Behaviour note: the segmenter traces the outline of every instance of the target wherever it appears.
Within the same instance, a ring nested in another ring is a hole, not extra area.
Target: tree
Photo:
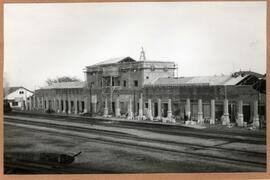
[[[8,76],[6,72],[4,72],[3,78],[3,82],[4,94],[3,92],[4,98],[7,94],[8,95],[10,85],[9,84]]]
[[[47,85],[49,85],[49,86],[55,83],[66,82],[77,82],[81,81],[81,80],[75,77],[61,76],[63,77],[59,77],[52,79],[53,78],[48,78],[46,81]]]

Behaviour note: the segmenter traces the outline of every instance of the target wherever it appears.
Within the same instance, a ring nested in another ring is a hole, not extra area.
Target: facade
[[[107,117],[113,116],[118,117],[124,117],[128,119],[140,119],[157,120],[165,122],[189,121],[192,120],[201,123],[208,122],[212,124],[219,122],[225,125],[235,123],[240,126],[244,126],[245,124],[252,123],[258,126],[260,118],[263,122],[265,118],[265,94],[256,91],[253,87],[263,75],[248,71],[237,72],[230,75],[207,76],[195,77],[175,77],[176,63],[168,61],[153,61],[145,60],[145,57],[138,61],[128,57],[123,58],[116,58],[107,60],[91,66],[87,66],[84,70],[86,77],[85,82],[77,82],[59,83],[37,90],[31,101],[32,108],[38,110],[47,110],[51,109],[55,112],[72,114],[85,113]]]
[[[170,113],[178,120],[183,119],[187,116],[195,121],[208,122],[215,122],[219,121],[223,124],[222,119],[226,118],[229,123],[237,123],[240,118],[240,124],[247,123],[251,123],[259,118],[263,121],[265,120],[265,94],[260,93],[254,89],[252,85],[256,82],[256,77],[247,72],[234,77],[221,75],[221,76],[206,77],[174,78],[161,78],[152,85],[145,86],[143,93],[146,97],[144,101],[147,99],[151,99],[153,104],[152,107],[153,117],[168,117],[168,103],[171,103]],[[161,111],[160,115],[157,113]]]
[[[89,111],[88,96],[85,86],[85,82],[64,82],[62,83],[57,83],[40,89],[35,91],[35,95],[31,99],[32,108],[33,110],[42,111],[46,110],[46,111],[50,110],[59,113],[73,114],[77,114],[85,112],[85,113]]]
[[[29,106],[30,105],[25,102],[32,96],[34,92],[31,91],[23,87],[9,87],[4,89],[5,94],[4,95],[4,100],[8,101],[10,105],[13,108],[24,109],[26,108],[27,110]]]
[[[170,77],[174,76],[175,65],[173,62],[153,61],[136,61],[128,56],[124,58],[117,58],[108,60],[95,65],[86,67],[85,71],[86,75],[87,88],[91,97],[90,102],[93,108],[92,112],[101,114],[105,111],[108,111],[109,114],[115,114],[117,108],[120,109],[120,115],[126,114],[128,111],[128,106],[132,100],[133,107],[129,107],[135,112],[139,111],[138,110],[138,106],[133,106],[137,103],[145,85],[151,84],[156,80],[161,77]]]

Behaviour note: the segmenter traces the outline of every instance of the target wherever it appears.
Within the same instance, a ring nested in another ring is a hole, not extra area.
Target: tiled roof
[[[241,75],[236,77],[232,77],[229,79],[227,80],[229,81],[224,82],[224,85],[235,85],[239,83],[241,81],[248,76],[250,76],[246,74],[242,76]]]
[[[152,84],[155,85],[193,85],[197,84],[206,85],[235,85],[241,81],[249,75],[245,74],[247,75],[234,77],[230,75],[222,75],[216,76],[218,75],[212,76],[207,76],[189,77],[179,77],[177,78],[173,77],[159,78]]]
[[[231,78],[231,76],[229,75],[221,75],[217,76],[207,76],[193,77],[190,81],[186,82],[190,84],[203,83],[208,83],[210,85],[221,85],[223,84]]]
[[[96,64],[93,65],[101,65],[110,64],[119,63],[124,60],[135,61],[135,60],[129,57],[120,57],[116,58],[113,58],[100,62]]]
[[[85,82],[77,81],[73,82],[67,82],[55,83],[49,86],[47,86],[40,89],[69,89],[84,88],[85,86]]]
[[[192,79],[192,77],[181,77],[177,78],[171,77],[160,77],[162,78],[158,78],[156,81],[155,80],[153,84],[158,85],[173,84],[184,84],[188,81]]]

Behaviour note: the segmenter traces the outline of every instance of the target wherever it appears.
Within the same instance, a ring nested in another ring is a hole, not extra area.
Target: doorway
[[[167,117],[168,113],[168,103],[163,103],[163,117]]]
[[[157,117],[158,115],[158,103],[154,103],[154,117]]]

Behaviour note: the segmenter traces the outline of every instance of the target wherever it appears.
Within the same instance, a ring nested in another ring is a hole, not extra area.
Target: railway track
[[[241,165],[242,166],[248,166],[260,168],[264,169],[266,166],[266,155],[265,153],[245,151],[246,150],[233,149],[216,146],[210,146],[200,145],[189,143],[184,143],[172,141],[159,140],[155,139],[144,138],[137,136],[119,132],[111,131],[107,131],[95,129],[72,126],[72,125],[41,122],[29,121],[14,119],[5,118],[5,124],[10,125],[15,124],[20,124],[25,126],[29,125],[33,126],[40,127],[52,128],[56,130],[63,130],[68,132],[66,133],[61,133],[58,131],[50,132],[48,133],[57,134],[60,136],[70,136],[80,138],[91,139],[91,141],[113,145],[129,147],[150,151],[153,151],[163,153],[168,153],[178,155],[186,155],[196,157],[202,159],[225,163]],[[80,134],[68,133],[69,132],[78,132],[83,133],[88,135],[93,134],[98,136],[91,137]],[[32,131],[40,131],[40,129],[38,130],[31,128]],[[247,158],[252,156],[252,159]]]
[[[246,133],[231,132],[215,131],[213,132],[208,130],[198,129],[193,129],[188,127],[159,124],[150,124],[144,123],[119,121],[115,121],[104,119],[100,119],[85,117],[76,117],[68,116],[53,114],[34,114],[22,112],[18,113],[14,113],[10,114],[13,116],[34,117],[43,119],[44,118],[51,120],[55,120],[56,119],[60,121],[71,122],[78,122],[86,124],[100,125],[110,127],[116,127],[132,129],[151,131],[152,132],[163,133],[171,135],[184,136],[204,138],[210,138],[228,141],[233,142],[250,143],[255,144],[266,144],[266,135],[252,132]]]

